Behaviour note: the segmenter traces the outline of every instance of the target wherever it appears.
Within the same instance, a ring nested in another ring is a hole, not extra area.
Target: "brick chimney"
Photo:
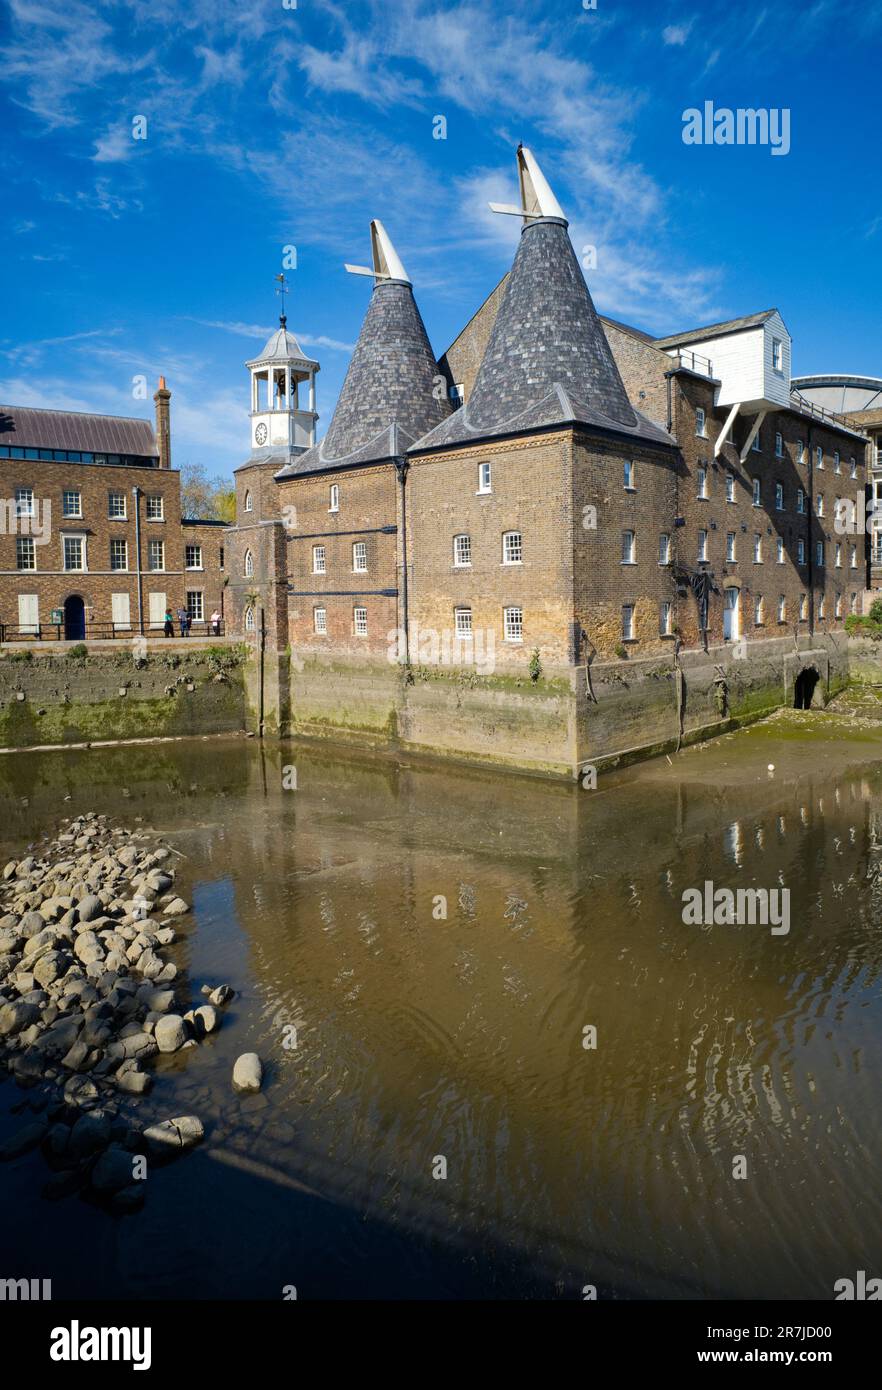
[[[165,379],[162,375],[159,379],[158,388],[154,395],[156,427],[156,437],[159,450],[159,468],[167,469],[171,468],[170,426],[170,406],[171,392],[167,389]]]

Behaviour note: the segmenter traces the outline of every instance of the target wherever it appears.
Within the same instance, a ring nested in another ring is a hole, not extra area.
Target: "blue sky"
[[[320,433],[325,432],[369,295],[371,282],[344,274],[341,263],[369,261],[368,220],[382,218],[411,276],[434,348],[439,355],[510,264],[518,232],[517,220],[489,214],[487,200],[516,200],[516,143],[529,143],[570,220],[575,247],[596,246],[598,265],[586,274],[598,309],[661,334],[776,305],[794,337],[794,372],[837,370],[882,374],[882,193],[880,189],[882,10],[858,0],[679,4],[602,0],[586,11],[580,1],[300,0],[187,0],[147,6],[140,0],[13,0],[0,11],[0,165],[4,182],[0,401],[149,416],[153,405],[132,398],[132,377],[164,373],[172,389],[173,456],[225,474],[248,454],[247,379],[242,363],[259,349],[279,313],[272,286],[286,246],[297,246],[288,322],[323,368],[318,378]],[[765,147],[686,146],[682,112],[707,100],[720,106],[790,108],[792,150],[782,158]],[[147,117],[147,139],[132,139],[132,120]],[[433,139],[433,119],[446,117],[447,140]]]

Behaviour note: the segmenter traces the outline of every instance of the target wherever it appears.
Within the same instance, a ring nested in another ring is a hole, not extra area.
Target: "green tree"
[[[210,477],[204,464],[186,463],[181,467],[181,496],[182,516],[188,519],[222,520],[229,522],[235,522],[235,492],[228,480],[218,475]]]

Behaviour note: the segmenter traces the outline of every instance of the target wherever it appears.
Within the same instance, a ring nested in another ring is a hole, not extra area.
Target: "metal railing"
[[[711,360],[688,350],[678,349],[672,354],[678,366],[709,377],[713,377],[713,368]]]
[[[0,644],[19,642],[81,642],[105,640],[130,641],[137,637],[160,638],[164,637],[164,626],[145,626],[143,634],[135,627],[104,623],[91,622],[84,625],[85,630],[80,636],[68,636],[65,624],[42,623],[19,625],[0,623]],[[216,626],[207,620],[192,621],[186,634],[181,634],[179,621],[175,618],[173,634],[176,638],[226,636],[225,625],[223,620]]]
[[[852,421],[845,417],[803,397],[797,389],[791,393],[791,401],[802,413],[809,414],[822,421],[831,422],[840,428],[844,428],[855,434],[863,434],[861,428]]]

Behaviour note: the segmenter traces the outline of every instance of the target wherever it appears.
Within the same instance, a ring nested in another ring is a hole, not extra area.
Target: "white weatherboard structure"
[[[521,202],[520,206],[490,203],[491,210],[496,213],[519,216],[526,219],[551,217],[566,221],[565,216],[558,202],[532,153],[527,147],[519,146],[517,152],[518,168]]]
[[[269,454],[309,448],[315,443],[316,425],[319,418],[315,408],[315,375],[320,369],[319,363],[306,357],[294,336],[286,329],[286,317],[281,315],[279,329],[273,333],[259,356],[246,364],[251,374],[251,438],[252,450]],[[301,390],[306,387],[306,400],[301,402]]]
[[[768,411],[791,407],[791,337],[776,308],[746,318],[658,340],[656,345],[688,367],[692,360],[703,364],[695,368],[719,381],[715,405],[730,408],[724,427],[716,442],[714,457],[718,456],[729,437],[738,414],[754,417],[740,456],[745,459]]]
[[[370,276],[379,281],[394,281],[406,284],[412,284],[394,247],[382,223],[377,219],[371,221],[371,238],[373,269],[346,263],[345,268],[348,273]]]

